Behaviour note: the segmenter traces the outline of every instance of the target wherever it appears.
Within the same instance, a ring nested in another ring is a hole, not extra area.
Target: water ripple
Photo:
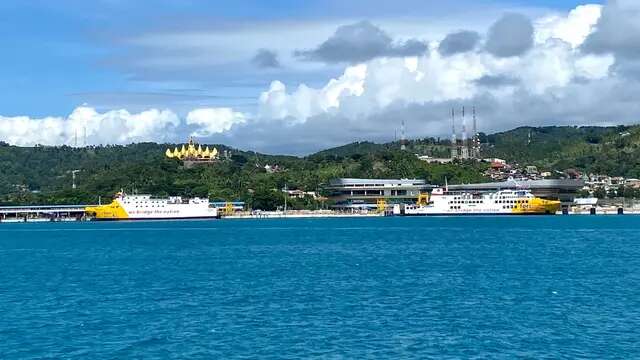
[[[637,330],[640,326],[640,239],[637,234],[640,217],[554,217],[538,218],[410,218],[265,220],[147,223],[0,224],[0,312],[0,352],[2,359],[72,358],[77,359],[150,358],[329,358],[639,358]]]

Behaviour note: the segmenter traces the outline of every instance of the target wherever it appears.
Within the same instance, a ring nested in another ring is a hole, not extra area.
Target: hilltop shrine
[[[176,146],[173,150],[167,148],[164,155],[168,158],[174,158],[182,161],[185,166],[189,167],[200,164],[210,164],[219,160],[219,152],[215,146],[212,150],[207,146],[203,149],[201,145],[196,143],[191,137],[187,144],[183,144],[180,149]]]

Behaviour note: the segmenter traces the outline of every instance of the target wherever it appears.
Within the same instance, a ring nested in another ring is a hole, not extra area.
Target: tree
[[[607,194],[604,188],[600,187],[597,187],[593,192],[593,196],[599,199],[605,199]]]

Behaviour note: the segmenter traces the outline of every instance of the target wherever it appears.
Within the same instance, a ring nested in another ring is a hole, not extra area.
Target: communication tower
[[[405,123],[404,118],[401,123],[401,141],[400,139],[401,150],[406,150],[406,145],[407,143],[405,131]]]
[[[468,159],[469,157],[469,148],[468,143],[466,125],[465,112],[465,108],[463,105],[462,110],[462,135],[461,154],[461,158],[464,159]]]

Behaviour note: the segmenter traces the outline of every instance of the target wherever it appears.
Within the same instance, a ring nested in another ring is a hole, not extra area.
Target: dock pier
[[[85,207],[88,205],[34,205],[30,206],[0,206],[0,222],[37,222],[60,221],[81,221],[86,220],[85,213]]]

